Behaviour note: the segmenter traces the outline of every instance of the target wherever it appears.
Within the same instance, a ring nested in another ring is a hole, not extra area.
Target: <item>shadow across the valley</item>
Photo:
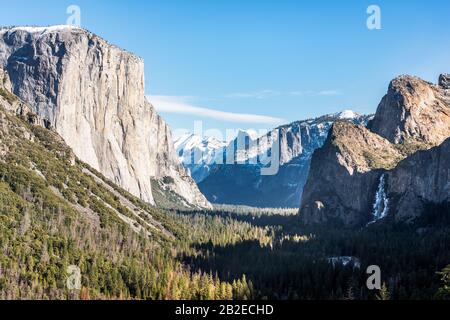
[[[356,287],[361,287],[364,281],[364,272],[352,266],[332,265],[327,259],[327,255],[318,249],[319,243],[302,243],[291,241],[285,241],[262,247],[258,241],[244,241],[236,244],[218,247],[210,243],[194,246],[203,254],[182,257],[183,262],[190,266],[191,271],[199,271],[212,274],[217,274],[221,280],[232,282],[245,276],[253,285],[255,299],[327,299],[334,294],[338,297],[343,295],[349,284]]]
[[[232,282],[245,276],[254,285],[254,298],[289,299],[373,299],[378,297],[378,291],[369,291],[366,285],[367,277],[366,268],[371,265],[378,265],[382,272],[382,281],[388,289],[390,297],[394,299],[427,299],[435,297],[442,284],[438,272],[448,265],[450,258],[449,206],[429,206],[422,217],[409,224],[381,222],[359,230],[350,230],[339,228],[330,228],[311,230],[311,237],[305,240],[286,239],[284,227],[279,231],[270,244],[262,245],[256,240],[249,240],[216,247],[212,242],[192,245],[197,254],[180,256],[180,259],[194,271],[216,274],[223,280]],[[300,231],[290,226],[295,216],[251,218],[252,223],[264,225],[271,221],[295,231]],[[340,263],[332,263],[334,257],[354,257],[359,261],[358,266]],[[235,219],[245,219],[249,217],[237,215]],[[306,234],[307,230],[303,228],[301,234]]]

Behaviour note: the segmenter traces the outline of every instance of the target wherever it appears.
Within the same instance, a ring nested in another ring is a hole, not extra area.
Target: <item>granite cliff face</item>
[[[57,26],[45,28],[13,28],[0,30],[0,66],[8,72],[12,91],[31,106],[32,110],[50,127],[60,134],[79,158],[131,193],[150,203],[155,203],[152,191],[152,181],[170,177],[164,187],[178,194],[189,204],[202,207],[211,207],[184,168],[179,164],[173,145],[169,127],[145,98],[144,85],[144,63],[142,59],[108,43],[99,37],[85,30],[66,26]]]
[[[392,209],[391,214],[395,216],[397,220],[409,220],[419,215],[428,203],[440,204],[450,202],[450,137],[444,143],[427,151],[419,151],[398,164],[396,168],[386,174],[386,193],[390,201]]]
[[[31,106],[26,103],[12,93],[12,88],[8,73],[0,67],[0,102],[2,107],[6,110],[24,119],[29,123],[35,125],[45,126],[47,123],[41,118],[32,112]]]
[[[398,220],[409,220],[420,214],[427,202],[441,203],[449,200],[449,185],[448,164],[440,164],[448,158],[448,141],[442,144],[450,135],[450,96],[446,86],[447,76],[442,75],[439,85],[433,85],[415,77],[403,76],[392,81],[387,94],[382,100],[373,119],[366,128],[346,123],[335,123],[323,148],[316,151],[313,157],[311,169],[304,192],[300,209],[302,221],[307,224],[330,222],[334,221],[348,225],[361,225],[376,221],[388,215],[394,216]]]
[[[450,96],[446,91],[447,87],[438,85],[434,85],[416,77],[406,76],[401,76],[392,81],[387,94],[382,100],[378,108],[376,116],[371,124],[372,131],[387,139],[393,143],[397,144],[413,140],[433,145],[438,145],[449,136],[450,130]],[[448,78],[443,75],[440,78],[440,83],[445,85]]]
[[[304,190],[301,211],[301,218],[308,223],[318,223],[339,220],[348,225],[355,225],[369,221],[372,210],[372,205],[378,182],[383,171],[393,167],[402,157],[399,151],[387,140],[373,133],[363,126],[359,126],[345,122],[336,122],[333,127],[324,146],[316,151],[313,156],[310,173]]]

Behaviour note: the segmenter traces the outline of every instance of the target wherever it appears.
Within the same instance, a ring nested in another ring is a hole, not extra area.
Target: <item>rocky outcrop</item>
[[[347,225],[357,225],[367,222],[370,218],[373,200],[381,174],[386,170],[394,167],[402,158],[400,152],[387,140],[371,132],[363,126],[359,126],[346,122],[339,121],[335,123],[323,147],[317,150],[313,155],[310,173],[304,190],[302,203],[300,211],[302,220],[307,224],[333,221],[342,222]]]
[[[315,223],[336,222],[348,225],[360,225],[369,223],[389,215],[399,220],[410,220],[422,213],[425,204],[429,202],[438,204],[449,200],[448,150],[448,140],[442,144],[450,135],[450,101],[446,86],[447,76],[442,75],[439,81],[439,86],[428,83],[418,78],[407,76],[402,76],[392,81],[387,94],[382,100],[373,119],[366,128],[340,123],[335,123],[323,148],[316,151],[313,157],[310,173],[304,191],[300,211],[302,221],[307,224]]]
[[[443,142],[446,138],[450,136],[450,116],[449,97],[444,89],[447,84],[448,78],[444,75],[440,77],[440,86],[434,85],[416,77],[406,76],[402,76],[397,78],[391,82],[388,92],[379,105],[374,119],[370,126],[371,130],[383,137],[396,144],[414,140],[426,143],[435,146]]]
[[[439,78],[439,86],[440,86],[445,90],[446,90],[450,89],[450,74],[441,74]]]
[[[8,72],[13,92],[32,107],[33,111],[46,121],[50,127],[60,134],[79,158],[131,193],[150,203],[154,203],[152,192],[152,179],[171,177],[170,187],[190,204],[203,207],[211,207],[185,170],[179,163],[173,146],[169,127],[145,98],[144,85],[144,63],[142,59],[108,43],[99,37],[82,29],[64,26],[46,28],[16,28],[0,30],[0,66]]]
[[[7,72],[1,68],[0,69],[0,87],[4,90],[10,92],[12,92],[12,88],[11,83],[9,79],[9,76]]]

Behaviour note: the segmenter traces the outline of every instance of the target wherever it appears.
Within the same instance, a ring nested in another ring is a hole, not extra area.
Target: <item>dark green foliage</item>
[[[175,182],[173,177],[167,176],[165,178],[164,176],[162,180],[164,184],[173,184]]]
[[[409,156],[419,151],[426,150],[430,148],[431,146],[419,140],[411,139],[407,139],[400,144],[396,144],[395,147],[405,156]]]
[[[440,298],[449,300],[450,298],[450,265],[447,265],[442,271],[437,274],[441,277],[442,285],[443,286],[439,289],[438,296]]]
[[[0,120],[3,126],[0,132],[0,143],[2,155],[0,161],[0,298],[7,299],[79,299],[107,299],[111,298],[134,299],[224,299],[239,298],[243,291],[233,291],[233,284],[221,282],[215,275],[199,272],[191,272],[176,259],[177,242],[162,231],[169,230],[177,235],[186,231],[162,211],[150,207],[123,191],[119,192],[143,210],[138,216],[131,207],[125,206],[118,195],[113,193],[105,184],[86,173],[86,166],[75,160],[71,151],[56,134],[42,128],[32,126],[0,109]],[[70,291],[66,287],[67,269],[71,265],[79,266],[82,275],[81,290]],[[143,228],[140,233],[135,232],[118,214],[131,220],[131,225]],[[144,218],[150,221],[150,216],[160,223],[153,228],[144,223]],[[247,288],[246,280],[241,280],[241,287]],[[105,178],[98,174],[100,180]]]
[[[395,224],[390,221],[385,221],[360,230],[321,228],[304,228],[298,222],[298,216],[282,215],[269,217],[220,212],[212,213],[203,213],[212,225],[216,216],[224,220],[230,218],[262,228],[268,228],[271,239],[269,245],[261,245],[259,239],[241,239],[237,242],[230,236],[227,245],[218,245],[212,241],[199,243],[196,247],[201,254],[183,256],[184,261],[194,269],[206,272],[217,272],[221,280],[230,281],[245,274],[252,282],[255,298],[286,299],[430,299],[440,298],[436,294],[442,285],[436,271],[447,265],[450,260],[450,224],[444,222],[450,214],[445,205],[439,209],[440,216],[434,211],[425,211],[422,220],[409,225]],[[380,292],[368,290],[366,286],[366,267],[373,264],[380,265],[384,287]],[[361,268],[329,264],[328,257],[353,256],[361,260]],[[214,226],[202,226],[202,230],[213,230]],[[438,223],[430,224],[435,219]]]

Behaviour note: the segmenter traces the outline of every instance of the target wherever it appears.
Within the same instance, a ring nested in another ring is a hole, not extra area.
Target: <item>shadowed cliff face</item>
[[[408,220],[419,215],[427,202],[438,203],[450,201],[450,179],[448,171],[449,142],[442,144],[450,135],[450,103],[447,76],[441,75],[439,85],[433,85],[415,77],[403,76],[392,81],[387,94],[381,101],[374,119],[368,125],[369,129],[342,122],[335,123],[324,146],[314,153],[310,172],[303,195],[300,209],[302,220],[305,224],[332,222],[344,223],[346,225],[362,225],[374,221],[374,205],[377,192],[382,188],[387,197],[387,214],[393,216],[398,220]]]
[[[144,62],[139,58],[110,44],[93,34],[81,29],[69,27],[47,28],[17,28],[0,30],[0,66],[8,71],[13,92],[23,100],[30,104],[34,112],[47,121],[52,128],[61,135],[79,158],[133,194],[150,203],[154,203],[151,180],[172,177],[174,181],[169,187],[184,198],[186,202],[197,206],[206,207],[210,206],[178,161],[173,146],[169,127],[145,98],[144,85]]]
[[[424,208],[427,203],[433,203],[438,204],[450,202],[450,137],[445,142],[438,146],[427,151],[420,151],[400,162],[395,169],[387,173],[387,188],[386,192],[392,203],[392,209],[391,214],[395,216],[398,220],[409,220],[418,216]]]

